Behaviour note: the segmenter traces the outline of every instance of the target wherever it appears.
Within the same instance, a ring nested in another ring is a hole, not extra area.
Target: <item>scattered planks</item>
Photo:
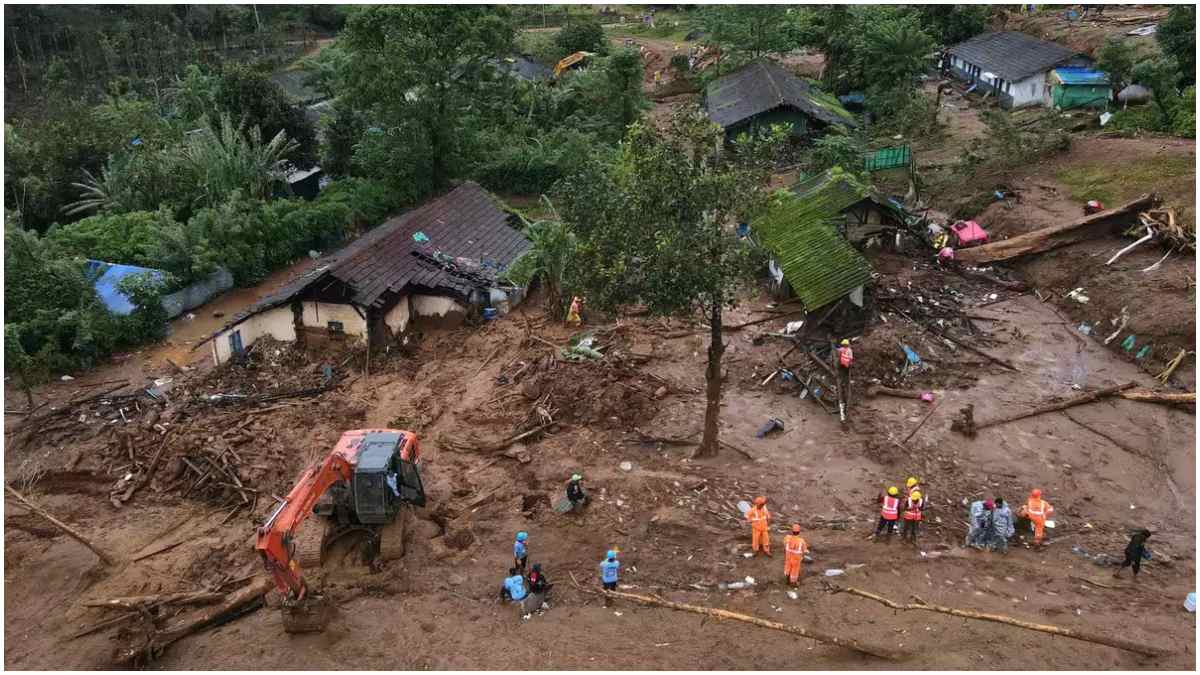
[[[111,608],[130,610],[135,610],[152,606],[167,605],[205,605],[217,603],[224,599],[226,594],[208,591],[196,591],[167,594],[121,597],[100,601],[90,601],[82,603],[86,607]]]
[[[104,564],[113,565],[115,561],[112,557],[75,530],[30,501],[11,487],[6,485],[5,489],[25,507],[45,518],[69,536],[85,546],[99,557]]]
[[[128,668],[148,662],[158,657],[168,646],[182,638],[215,624],[219,624],[239,617],[261,606],[261,599],[274,585],[269,577],[259,577],[249,585],[230,594],[219,604],[205,609],[189,618],[155,631],[146,637],[144,642],[138,646],[121,648],[114,654],[115,666]]]
[[[1063,410],[1080,405],[1093,402],[1110,396],[1117,395],[1136,386],[1132,381],[1125,384],[1098,390],[1055,402],[1047,403],[1026,411],[992,420],[973,422],[974,431],[1047,413]],[[966,430],[960,427],[951,427],[966,433]],[[966,435],[974,435],[970,433]]]
[[[704,615],[721,619],[729,619],[810,639],[826,644],[842,647],[885,660],[893,661],[906,655],[890,647],[878,646],[866,644],[856,639],[836,636],[800,626],[784,624],[730,611],[669,601],[657,596],[652,596],[616,591],[602,591],[606,596],[628,600],[641,604]]]
[[[913,594],[914,603],[900,604],[879,595],[851,587],[844,587],[834,584],[827,584],[835,594],[842,592],[873,600],[896,610],[919,610],[937,612],[965,618],[994,622],[1092,643],[1104,645],[1152,657],[1160,656],[1166,654],[1166,650],[1125,639],[1105,636],[1051,625],[1034,623],[997,614],[984,613],[930,604]]]
[[[1123,205],[1097,213],[1071,222],[1040,229],[1002,241],[956,251],[956,259],[964,263],[977,265],[1010,259],[1030,254],[1044,252],[1089,238],[1096,232],[1105,232],[1114,225],[1121,224],[1133,219],[1137,213],[1152,207],[1158,199],[1153,195],[1143,195]]]

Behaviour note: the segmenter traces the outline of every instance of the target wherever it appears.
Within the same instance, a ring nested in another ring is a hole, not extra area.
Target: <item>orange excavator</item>
[[[353,534],[366,537],[366,561],[372,565],[404,555],[404,513],[407,505],[425,506],[425,495],[418,469],[419,441],[413,432],[388,429],[362,429],[345,432],[328,456],[304,470],[286,498],[280,501],[257,532],[256,547],[283,598],[282,609],[284,628],[288,633],[322,631],[327,621],[329,605],[317,582],[312,589],[302,574],[302,568],[320,568],[324,552],[336,541]],[[321,527],[300,529],[308,518],[318,515]]]

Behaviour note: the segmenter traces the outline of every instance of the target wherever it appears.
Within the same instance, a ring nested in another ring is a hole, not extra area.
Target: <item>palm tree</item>
[[[84,182],[71,184],[81,190],[80,199],[65,205],[62,209],[65,214],[70,215],[91,211],[126,211],[132,209],[133,186],[131,184],[130,159],[110,155],[105,165],[101,169],[98,177],[86,169],[82,170],[85,177]]]
[[[189,137],[182,152],[185,161],[194,173],[194,177],[202,186],[210,206],[220,202],[234,190],[241,189],[253,197],[262,198],[269,196],[272,183],[280,177],[280,163],[300,145],[295,141],[289,139],[282,129],[269,141],[264,144],[259,126],[246,127],[245,121],[235,126],[228,113],[222,113],[217,130],[205,125],[201,131]]]
[[[576,239],[570,227],[561,220],[551,202],[543,196],[543,202],[551,214],[550,218],[540,219],[532,222],[526,221],[525,233],[533,245],[522,256],[513,262],[505,273],[508,280],[523,286],[540,276],[545,282],[547,307],[555,312],[561,311],[563,302],[562,288],[576,245]]]

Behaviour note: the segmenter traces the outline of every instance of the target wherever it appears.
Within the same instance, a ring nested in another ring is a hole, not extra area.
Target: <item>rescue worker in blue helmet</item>
[[[620,563],[617,559],[617,551],[613,550],[608,550],[606,557],[599,565],[601,577],[602,585],[605,591],[613,591],[617,589],[619,574]],[[609,607],[611,603],[609,596],[605,594],[604,606]]]
[[[509,569],[509,576],[504,580],[501,592],[501,599],[516,602],[520,602],[526,597],[527,593],[525,585],[525,580],[519,569],[514,567]]]
[[[526,542],[528,538],[528,534],[524,531],[520,531],[516,535],[513,548],[514,566],[523,574],[526,572],[527,550]]]

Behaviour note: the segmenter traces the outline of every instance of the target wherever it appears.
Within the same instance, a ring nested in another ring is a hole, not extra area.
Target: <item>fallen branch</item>
[[[1131,244],[1121,249],[1108,260],[1105,264],[1106,266],[1110,265],[1126,253],[1132,250],[1140,245],[1153,239],[1155,235],[1153,228],[1146,226],[1147,234],[1143,237],[1137,240]]]
[[[801,309],[770,316],[746,322],[740,324],[726,325],[722,326],[722,331],[732,331],[778,319],[781,319],[793,316],[806,314],[805,310]]]
[[[488,355],[471,377],[477,376],[499,353],[505,345],[501,343]]]
[[[902,446],[906,444],[925,424],[936,410],[940,404],[939,403],[932,406],[929,412],[920,422],[901,442]]]
[[[1190,404],[1195,404],[1196,400],[1196,392],[1176,393],[1160,392],[1148,390],[1134,390],[1120,392],[1120,397],[1124,399],[1131,400],[1173,405]]]
[[[1184,349],[1180,349],[1179,353],[1168,363],[1164,370],[1157,374],[1155,378],[1164,384],[1168,382],[1173,373],[1183,361],[1188,352]]]
[[[907,655],[892,648],[865,644],[856,639],[840,637],[800,626],[783,624],[748,615],[725,610],[673,602],[659,597],[616,591],[602,591],[605,595],[646,605],[693,613],[723,619],[733,620],[761,627],[788,633],[823,643],[845,648],[882,659],[892,661]]]
[[[1151,195],[1144,195],[1119,207],[1103,211],[1071,222],[1040,229],[1002,241],[956,251],[956,259],[962,262],[975,265],[1010,259],[1030,254],[1043,252],[1080,241],[1092,236],[1092,230],[1103,232],[1113,224],[1132,219],[1135,214],[1150,207],[1157,199]]]
[[[241,616],[257,608],[256,603],[261,606],[261,597],[275,586],[268,577],[259,577],[257,581],[231,594],[220,604],[204,610],[192,617],[155,632],[140,646],[118,649],[115,655],[116,666],[127,668],[150,661],[158,657],[168,646],[182,638],[212,625],[225,622]]]
[[[131,499],[136,492],[149,482],[155,472],[166,447],[167,441],[170,437],[170,432],[164,435],[159,448],[153,458],[149,466],[137,480],[131,484],[127,490],[119,497],[119,504],[123,504]]]
[[[155,605],[166,605],[213,604],[222,600],[226,594],[206,591],[195,591],[161,595],[119,597],[101,601],[90,601],[82,603],[86,607],[113,608],[135,610]]]
[[[6,485],[6,490],[23,505],[32,511],[45,518],[69,536],[85,546],[99,557],[104,564],[109,565],[114,564],[113,558],[75,530],[27,499],[11,487]]]
[[[869,385],[866,390],[866,396],[872,398],[881,395],[903,398],[920,400],[925,392],[895,389],[880,385]]]
[[[1063,410],[1080,405],[1097,401],[1135,387],[1136,383],[1130,382],[1123,385],[1103,389],[1087,393],[1057,402],[1045,404],[1017,414],[992,420],[974,423],[977,430],[1047,413]]]
[[[974,353],[987,359],[990,361],[1015,372],[1020,372],[1018,368],[1006,361],[981,350],[968,344],[964,343],[953,337],[930,327],[925,327],[925,329],[957,345],[962,348]]]
[[[959,617],[999,623],[1087,642],[1104,645],[1152,657],[1160,656],[1167,653],[1165,650],[1128,640],[1099,635],[1051,625],[1034,623],[997,614],[984,613],[930,604],[914,595],[915,604],[899,604],[879,595],[851,587],[842,587],[835,584],[828,584],[834,593],[843,592],[873,600],[893,609],[905,611],[918,610],[937,612]]]

